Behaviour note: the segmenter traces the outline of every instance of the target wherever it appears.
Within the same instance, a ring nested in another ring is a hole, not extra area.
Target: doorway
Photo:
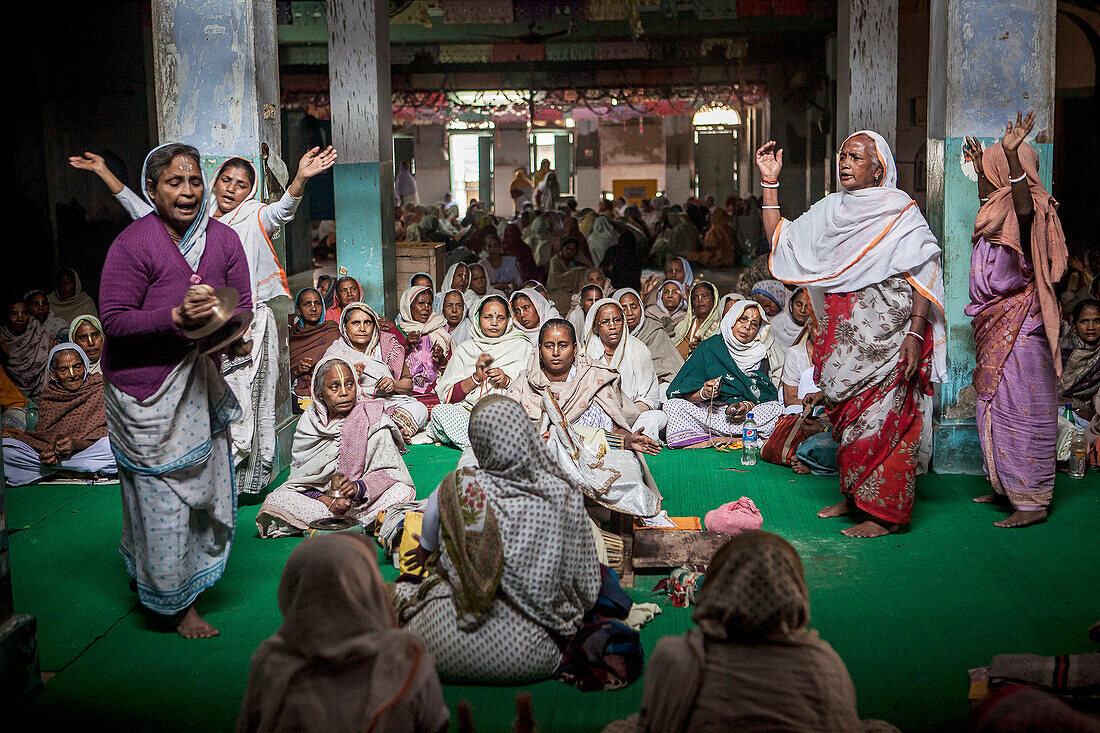
[[[574,167],[574,139],[572,130],[539,130],[532,133],[529,137],[531,153],[531,167],[532,177],[544,160],[549,161],[551,171],[556,172],[562,197],[574,195],[573,171]]]
[[[714,196],[718,205],[722,206],[727,197],[739,195],[739,173],[741,118],[735,110],[720,105],[701,108],[693,117],[695,174],[694,191],[697,197]]]
[[[475,198],[484,205],[487,210],[492,210],[493,168],[493,135],[491,131],[474,130],[450,131],[448,142],[451,192],[454,200],[463,212]]]

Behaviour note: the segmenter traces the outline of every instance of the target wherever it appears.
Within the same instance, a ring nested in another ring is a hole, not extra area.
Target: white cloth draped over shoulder
[[[625,397],[634,402],[644,402],[651,410],[657,408],[660,403],[661,390],[650,352],[644,343],[626,331],[625,318],[620,304],[614,298],[603,298],[592,305],[585,319],[583,343],[585,354],[593,361],[606,364],[619,373],[621,379],[620,386]],[[594,320],[598,311],[605,305],[614,305],[623,320],[624,335],[609,361],[606,357],[604,346],[598,335],[594,333]]]
[[[514,327],[528,338],[533,345],[537,347],[539,334],[542,326],[549,319],[558,317],[556,308],[534,288],[524,288],[513,293],[511,298],[513,302],[518,295],[526,296],[533,304],[539,315],[539,322],[532,329],[527,329],[514,318]]]
[[[487,336],[481,329],[479,314],[488,301],[495,299],[508,311],[507,299],[498,295],[487,295],[481,299],[477,306],[468,316],[471,324],[470,338],[456,347],[444,372],[438,379],[436,390],[441,402],[447,402],[453,387],[474,373],[476,362],[482,353],[489,354],[493,359],[491,367],[500,368],[513,381],[524,369],[532,349],[531,341],[516,328],[511,318],[507,319],[504,333],[498,337]],[[503,394],[506,390],[493,387],[487,380],[462,398],[460,402],[470,409],[483,397],[489,394]]]
[[[880,283],[893,276],[903,276],[915,291],[929,299],[933,341],[932,382],[946,381],[946,355],[942,250],[915,202],[897,187],[896,165],[890,147],[878,133],[863,129],[853,135],[865,135],[873,140],[884,172],[881,185],[853,191],[844,190],[825,196],[795,221],[782,219],[774,234],[769,264],[774,276],[789,285],[806,287],[816,313],[823,313],[825,293],[850,293]]]
[[[412,303],[419,294],[425,291],[432,293],[432,289],[428,286],[413,286],[406,289],[401,295],[399,301],[399,312],[396,324],[405,334],[416,332],[430,337],[433,346],[437,345],[441,347],[445,354],[450,354],[452,347],[451,334],[446,330],[447,323],[444,317],[437,312],[430,313],[427,321],[422,323],[414,319],[412,315]]]

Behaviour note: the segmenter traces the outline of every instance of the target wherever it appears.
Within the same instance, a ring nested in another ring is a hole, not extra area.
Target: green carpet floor
[[[1085,632],[1100,616],[1100,585],[1096,571],[1100,478],[1095,472],[1078,482],[1059,475],[1054,512],[1046,524],[1013,532],[992,527],[1000,511],[969,502],[988,486],[978,477],[934,475],[920,479],[914,524],[908,533],[871,541],[848,540],[837,533],[851,521],[817,519],[816,510],[837,500],[837,478],[796,477],[790,471],[764,464],[742,471],[737,456],[709,451],[666,451],[649,462],[672,516],[697,515],[744,494],[753,498],[765,518],[765,528],[790,540],[802,555],[811,592],[813,624],[844,658],[855,682],[861,716],[887,719],[907,731],[962,729],[966,720],[967,668],[987,665],[993,655],[1004,652],[1051,654],[1096,651]],[[215,640],[190,641],[153,629],[136,605],[118,549],[121,515],[117,485],[103,486],[34,486],[9,489],[7,501],[16,610],[37,615],[43,671],[57,672],[23,711],[31,728],[51,730],[74,724],[86,729],[231,730],[247,678],[251,652],[281,624],[275,594],[285,559],[300,539],[258,540],[254,524],[257,506],[243,506],[226,576],[200,599],[199,609],[223,634]],[[529,687],[542,731],[590,731],[638,709],[642,683],[611,693],[584,693],[550,680]],[[477,731],[508,730],[518,687],[444,687],[449,705],[469,699]],[[453,449],[415,446],[406,459],[423,498],[458,459]],[[689,610],[669,608],[641,632],[647,653],[662,636],[690,628]],[[656,576],[641,576],[632,596],[647,601]]]

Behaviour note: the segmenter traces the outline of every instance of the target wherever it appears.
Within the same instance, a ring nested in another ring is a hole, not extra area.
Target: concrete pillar
[[[999,140],[1009,119],[1015,120],[1016,110],[1035,109],[1037,118],[1032,139],[1028,141],[1040,153],[1040,174],[1049,191],[1051,184],[1054,108],[1056,0],[932,0],[930,12],[929,94],[928,99],[928,221],[943,247],[946,296],[948,383],[940,387],[939,400],[942,409],[954,405],[960,390],[971,383],[975,357],[971,320],[962,312],[969,300],[968,289],[973,226],[978,207],[973,167],[962,162],[962,146],[965,136],[976,136],[987,146]],[[940,415],[934,462],[940,472],[981,472],[973,415],[965,417],[954,411]]]
[[[840,0],[838,7],[837,143],[859,129],[871,129],[882,135],[892,147],[894,143],[897,121],[898,0]]]
[[[274,0],[154,0],[152,4],[152,34],[158,134],[161,142],[182,141],[199,149],[208,182],[227,157],[247,158],[260,173],[259,197],[271,201],[276,195],[268,191],[262,149],[266,145],[269,156],[279,157],[281,148],[279,74]],[[287,329],[290,298],[280,297],[269,301],[279,332],[280,353],[276,408],[279,447],[272,470],[273,476],[289,463],[294,423],[291,402]],[[285,237],[280,229],[271,239],[281,263],[286,264]]]
[[[340,154],[334,172],[338,272],[358,279],[363,286],[365,302],[392,317],[396,315],[397,287],[395,279],[395,255],[391,88],[389,53],[389,5],[378,0],[330,0],[327,4],[329,39],[328,45],[333,142]]]

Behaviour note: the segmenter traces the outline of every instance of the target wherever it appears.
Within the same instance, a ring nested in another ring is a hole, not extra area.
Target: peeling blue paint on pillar
[[[394,228],[392,195],[389,202],[383,203],[381,192],[393,189],[392,165],[375,163],[347,163],[334,166],[335,203],[338,219],[337,231],[338,269],[341,276],[350,275],[359,280],[363,288],[363,301],[380,313],[386,312],[387,292],[396,293],[398,288],[392,268],[387,274],[385,262],[394,258]]]
[[[982,474],[981,454],[974,418],[946,418],[942,410],[955,404],[960,390],[970,384],[976,360],[971,319],[963,313],[969,299],[971,240],[978,204],[973,167],[963,161],[962,148],[966,136],[976,136],[986,147],[998,141],[1017,111],[1035,110],[1037,118],[1033,138],[1028,141],[1040,154],[1040,175],[1049,191],[1051,184],[1054,81],[1055,0],[932,0],[930,15],[927,218],[944,251],[944,273],[946,300],[948,383],[939,386],[934,462],[937,472]]]

